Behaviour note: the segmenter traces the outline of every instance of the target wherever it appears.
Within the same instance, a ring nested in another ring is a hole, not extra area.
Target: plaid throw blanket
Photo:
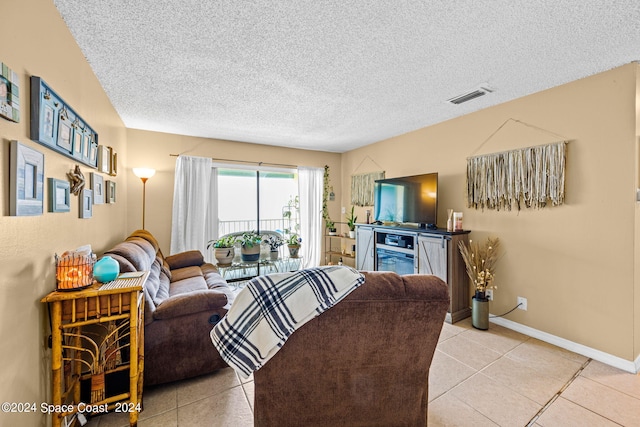
[[[213,329],[210,334],[214,345],[224,360],[241,375],[245,378],[262,366],[279,350],[294,331],[341,300],[364,282],[364,276],[352,268],[343,266],[326,266],[289,273],[279,273],[257,277],[251,280],[235,299],[228,313]]]

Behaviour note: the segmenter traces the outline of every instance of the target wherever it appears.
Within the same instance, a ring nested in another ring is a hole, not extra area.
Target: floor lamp
[[[155,169],[147,168],[133,168],[133,172],[136,176],[140,178],[143,184],[143,189],[142,212],[142,229],[145,230],[145,217],[146,195],[146,181],[150,178],[156,173]]]

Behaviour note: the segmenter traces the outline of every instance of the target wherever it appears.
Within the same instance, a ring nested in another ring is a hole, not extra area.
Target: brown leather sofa
[[[269,426],[427,426],[428,380],[429,369],[449,304],[447,284],[435,276],[415,275],[400,276],[389,272],[363,272],[367,281],[343,300],[293,333],[281,349],[259,370],[254,373],[255,398],[254,405],[254,425],[258,427]]]
[[[105,253],[119,262],[121,272],[150,271],[150,275],[144,286],[145,305],[144,334],[144,385],[151,385],[164,383],[205,374],[227,366],[213,346],[209,336],[211,329],[224,315],[233,299],[233,293],[214,265],[205,262],[200,251],[191,251],[164,257],[153,235],[146,230],[138,230],[131,234],[128,238]]]

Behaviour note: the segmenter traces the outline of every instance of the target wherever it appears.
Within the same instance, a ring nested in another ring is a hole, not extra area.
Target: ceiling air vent
[[[459,95],[446,101],[453,104],[458,105],[471,100],[487,94],[493,92],[493,90],[486,87],[481,86],[469,92]]]

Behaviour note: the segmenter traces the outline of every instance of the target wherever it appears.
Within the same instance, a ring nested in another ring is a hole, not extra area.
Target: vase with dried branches
[[[486,296],[486,290],[497,288],[494,284],[495,270],[498,258],[499,239],[488,237],[484,244],[480,244],[471,240],[467,243],[463,241],[459,242],[459,249],[465,265],[467,273],[473,285],[475,293],[472,302],[472,322],[473,326],[479,329],[488,329],[488,300]]]

